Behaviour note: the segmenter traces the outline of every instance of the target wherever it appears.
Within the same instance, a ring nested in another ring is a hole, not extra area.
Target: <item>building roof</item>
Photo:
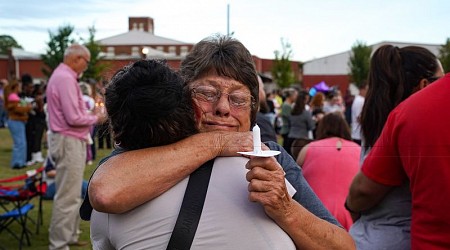
[[[304,75],[347,75],[350,71],[348,63],[350,59],[351,55],[351,50],[311,60],[304,63],[303,67],[303,71]],[[380,47],[384,45],[388,44],[402,48],[403,47],[413,45],[422,47],[427,49],[431,52],[437,56],[439,56],[439,50],[442,45],[438,44],[425,44],[409,42],[382,41],[378,43],[368,46],[372,48],[372,54]]]
[[[12,48],[12,54],[13,58],[18,59],[34,59],[39,60],[41,59],[41,55],[39,54],[27,51],[24,50],[19,48]]]
[[[179,41],[154,35],[148,32],[143,31],[139,30],[131,30],[131,31],[110,37],[99,40],[97,42],[105,46],[136,45],[177,45],[190,44],[183,42]]]

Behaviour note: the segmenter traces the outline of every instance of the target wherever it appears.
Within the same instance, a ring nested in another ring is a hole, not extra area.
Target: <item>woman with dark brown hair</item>
[[[294,106],[290,115],[288,118],[290,126],[286,144],[290,149],[289,153],[293,156],[294,160],[296,158],[300,149],[298,149],[312,140],[309,137],[309,132],[315,129],[315,123],[309,110],[306,110],[306,105],[308,101],[309,97],[308,93],[304,90],[300,90]]]
[[[363,151],[361,161],[363,161],[379,137],[390,112],[404,100],[414,93],[425,87],[443,75],[442,67],[435,55],[425,48],[414,46],[400,48],[389,45],[384,45],[375,51],[371,59],[368,80],[368,90],[360,118]],[[352,212],[355,219],[359,218],[349,230],[359,249],[411,249],[411,237],[410,233],[411,223],[411,195],[408,181],[401,186],[395,187],[382,185],[380,181],[375,181],[373,175],[365,170],[363,165],[362,172],[358,173],[352,183],[346,205],[348,210]]]
[[[344,117],[342,112],[337,111],[325,115],[318,124],[317,131],[317,140],[309,143],[302,150],[297,158],[297,162],[302,169],[306,180],[322,202],[341,224],[348,231],[353,222],[350,213],[345,209],[344,204],[351,181],[358,171],[359,167],[360,146],[351,140],[350,129]]]

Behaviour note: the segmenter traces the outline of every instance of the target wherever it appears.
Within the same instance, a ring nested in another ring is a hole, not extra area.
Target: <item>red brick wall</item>
[[[110,80],[113,75],[120,69],[129,64],[133,62],[133,60],[103,60],[105,61],[101,61],[107,65],[107,66],[104,72],[103,73],[103,78],[106,80]],[[178,70],[180,66],[181,61],[179,60],[167,60],[167,64],[172,68],[175,70]]]
[[[146,17],[129,17],[129,30],[132,30],[133,26],[133,23],[143,23],[144,25],[144,30],[153,34],[154,32],[154,22],[152,18]],[[138,30],[139,29],[139,25],[137,25]]]
[[[0,60],[0,79],[8,79],[8,61],[7,59],[3,60],[4,59]]]
[[[19,77],[23,74],[27,73],[31,75],[34,78],[45,78],[44,73],[43,75],[42,69],[44,66],[43,62],[40,60],[19,60],[19,66],[20,64],[19,71]]]
[[[18,72],[16,72],[16,61],[0,60],[0,78],[3,78],[8,79],[8,73],[10,72],[15,75],[18,75],[20,80],[21,75],[25,74],[26,73],[30,74],[33,78],[42,78],[40,79],[46,78],[42,72],[42,69],[44,66],[43,62],[40,60],[23,59],[18,61]]]
[[[256,70],[259,72],[264,73],[271,72],[273,65],[274,60],[272,59],[264,59],[253,56],[253,59],[255,63]],[[299,62],[295,61],[291,61],[291,67],[294,73],[295,79],[297,82],[301,82],[303,78],[302,73],[299,67]]]

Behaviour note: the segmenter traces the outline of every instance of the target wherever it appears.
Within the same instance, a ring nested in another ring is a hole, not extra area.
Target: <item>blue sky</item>
[[[46,43],[49,39],[49,31],[56,32],[58,27],[68,24],[75,26],[75,36],[88,38],[88,27],[93,26],[97,29],[96,38],[100,39],[126,32],[128,28],[128,16],[148,16],[154,19],[156,35],[186,42],[195,43],[209,35],[217,33],[227,34],[227,5],[230,5],[230,30],[254,55],[264,58],[274,58],[274,50],[281,49],[280,39],[284,37],[292,46],[294,60],[305,61],[349,50],[356,41],[362,41],[369,45],[383,41],[390,41],[433,44],[443,44],[450,36],[450,1],[432,0],[294,0],[140,0],[66,0],[62,1],[40,0],[5,0],[0,2],[0,34],[12,35],[26,50],[41,53],[45,51]]]

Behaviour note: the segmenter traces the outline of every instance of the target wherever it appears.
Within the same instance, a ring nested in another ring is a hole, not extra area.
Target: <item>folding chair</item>
[[[38,206],[38,213],[36,221],[30,218],[30,221],[36,224],[36,232],[38,235],[40,226],[43,225],[42,197],[46,191],[46,184],[43,180],[42,173],[45,167],[40,167],[40,168],[28,171],[22,175],[0,180],[0,198],[13,204],[14,209],[19,209],[24,206],[30,203],[31,200],[36,197],[39,197]],[[15,191],[13,192],[5,192],[6,191]],[[5,185],[6,182],[10,185]]]
[[[26,225],[29,211],[34,208],[33,204],[28,203],[18,208],[0,214],[0,235],[4,231],[8,232],[12,236],[19,241],[19,249],[22,249],[23,244],[26,239],[27,246],[31,246],[29,235],[30,234],[28,230]],[[20,236],[10,228],[13,222],[17,222],[20,226]]]

